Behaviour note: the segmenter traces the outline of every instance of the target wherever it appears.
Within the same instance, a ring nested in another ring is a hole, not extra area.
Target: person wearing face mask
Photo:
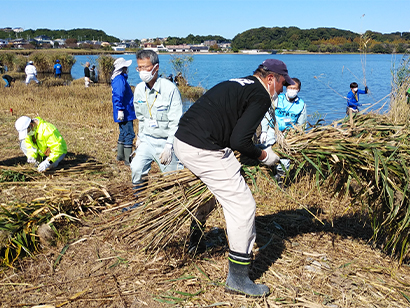
[[[45,121],[39,117],[32,119],[27,116],[22,116],[16,120],[15,127],[19,134],[20,147],[27,158],[27,162],[36,165],[39,172],[43,172],[49,169],[55,168],[65,158],[67,151],[67,146],[65,141],[55,126],[50,123]]]
[[[146,184],[146,176],[149,172],[151,168],[151,163],[155,161],[162,172],[174,171],[183,168],[176,157],[173,151],[173,141],[178,122],[182,114],[182,102],[180,93],[176,85],[166,78],[159,77],[158,73],[159,69],[159,61],[158,56],[153,50],[141,50],[136,54],[139,76],[142,81],[136,87],[134,91],[134,106],[139,128],[136,143],[135,155],[131,161],[132,181],[136,190]]]
[[[272,103],[272,99],[282,92],[283,86],[294,83],[288,75],[287,67],[282,61],[275,59],[268,59],[258,66],[253,75],[241,78],[232,79],[218,84],[209,90],[193,104],[181,118],[174,140],[175,153],[182,163],[204,182],[221,205],[225,216],[229,247],[229,271],[225,286],[227,290],[253,296],[263,296],[269,294],[269,287],[262,284],[255,284],[249,277],[249,267],[252,257],[252,248],[256,237],[255,222],[256,203],[248,186],[241,173],[241,166],[233,151],[237,151],[268,166],[273,166],[280,160],[270,147],[264,150],[254,144],[252,138],[260,122]],[[201,207],[195,215],[202,230],[206,219],[212,208],[211,203],[207,209]],[[190,246],[197,240],[202,240],[191,232]]]
[[[365,86],[365,90],[358,89],[358,83],[354,82],[350,84],[350,90],[347,96],[347,105],[346,114],[348,115],[356,113],[360,112],[359,111],[358,107],[362,105],[359,102],[359,94],[367,94],[368,92],[368,88],[369,87]]]
[[[304,126],[307,120],[307,113],[305,101],[299,97],[298,94],[301,88],[301,81],[297,78],[291,78],[296,83],[293,85],[288,85],[285,94],[280,94],[268,111],[261,122],[261,129],[260,142],[263,147],[270,147],[276,142],[275,125],[277,125],[278,130],[282,132],[295,126]],[[280,163],[276,167],[276,173],[275,178],[280,186],[282,185],[283,178],[286,172],[282,166],[283,166],[288,170],[290,166],[290,159],[280,159]]]
[[[117,161],[124,161],[124,165],[130,166],[130,158],[132,151],[133,142],[135,137],[133,122],[136,118],[133,101],[133,93],[131,88],[127,81],[128,77],[128,67],[132,64],[132,60],[127,61],[121,57],[114,61],[114,70],[111,79],[112,92],[113,114],[114,121],[119,124],[119,135],[117,143]]]

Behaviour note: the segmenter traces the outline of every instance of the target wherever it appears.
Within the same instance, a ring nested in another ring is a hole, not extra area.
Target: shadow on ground
[[[342,216],[332,221],[323,220],[321,222],[314,218],[311,213],[320,217],[320,209],[314,208],[310,208],[306,210],[302,209],[283,211],[270,215],[256,216],[256,243],[259,248],[259,252],[257,253],[250,272],[251,279],[255,280],[261,277],[277,259],[281,257],[287,241],[293,244],[297,245],[293,238],[303,234],[312,233],[320,234],[322,232],[331,234],[332,242],[337,238],[352,238],[369,242],[373,236],[373,231],[368,220],[359,214]],[[224,254],[229,249],[224,229],[218,229],[214,228],[205,234],[205,240],[207,243],[208,251],[196,257],[203,258]]]

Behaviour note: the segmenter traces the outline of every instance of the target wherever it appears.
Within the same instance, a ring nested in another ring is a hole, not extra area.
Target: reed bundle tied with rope
[[[354,129],[341,121],[327,126],[319,126],[305,132],[291,131],[280,145],[274,145],[274,150],[293,161],[290,173],[296,178],[299,174],[313,171],[318,187],[325,183],[331,183],[336,195],[350,194],[356,201],[360,201],[370,216],[374,232],[374,240],[384,239],[384,247],[394,254],[398,254],[401,262],[409,256],[410,248],[407,240],[410,232],[410,209],[408,201],[410,176],[408,170],[410,159],[409,131],[406,125],[394,125],[388,122],[388,118],[380,115],[356,115]],[[191,220],[199,206],[211,198],[212,194],[202,182],[188,170],[186,169],[170,174],[158,174],[150,177],[150,184],[145,190],[145,196],[139,199],[145,205],[127,213],[126,217],[122,216],[110,224],[129,224],[121,230],[121,235],[133,245],[152,252],[166,246],[187,221]],[[268,174],[258,166],[243,166],[248,179],[254,181],[254,177]],[[135,220],[139,221],[135,225],[130,222]]]

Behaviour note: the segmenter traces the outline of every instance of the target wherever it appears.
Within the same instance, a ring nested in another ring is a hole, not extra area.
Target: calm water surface
[[[233,78],[243,77],[249,75],[267,58],[274,58],[284,61],[288,68],[290,76],[299,78],[303,84],[299,95],[307,104],[307,110],[310,117],[309,121],[313,122],[318,113],[329,122],[344,117],[347,102],[344,98],[350,90],[349,86],[351,82],[356,81],[360,88],[364,89],[364,78],[371,94],[360,96],[360,102],[364,104],[374,104],[378,102],[372,109],[376,110],[381,108],[380,112],[387,112],[388,104],[382,107],[388,98],[382,100],[391,90],[392,71],[393,65],[397,66],[403,55],[319,55],[230,55],[193,55],[194,60],[191,64],[188,76],[188,82],[194,86],[201,86],[208,89],[220,82]],[[83,77],[83,64],[88,61],[95,64],[97,56],[76,56],[77,61],[72,70],[72,75],[75,79]],[[175,75],[170,61],[172,55],[159,55],[160,63],[160,74],[167,76],[171,73]],[[135,85],[141,81],[136,70],[136,60],[135,55],[122,55],[126,59],[132,59],[133,62],[129,70],[129,81],[131,85]]]

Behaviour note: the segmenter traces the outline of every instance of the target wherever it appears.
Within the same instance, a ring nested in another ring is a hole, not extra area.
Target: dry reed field
[[[379,129],[373,134],[369,126],[377,127],[372,116],[356,120],[357,130],[342,127],[308,132],[309,141],[297,134],[289,137],[287,146],[280,150],[286,155],[294,157],[299,167],[303,162],[303,153],[318,167],[318,160],[313,160],[307,150],[316,151],[313,147],[327,140],[328,163],[321,169],[296,169],[298,176],[287,181],[286,189],[280,189],[266,168],[257,166],[244,166],[244,174],[254,194],[257,205],[256,229],[257,235],[250,278],[271,288],[271,294],[263,298],[249,298],[224,292],[224,284],[228,270],[225,224],[221,208],[217,207],[207,222],[205,237],[209,249],[203,254],[193,257],[186,254],[190,216],[182,208],[192,210],[211,196],[208,190],[186,170],[164,176],[154,167],[143,199],[145,206],[123,213],[120,209],[136,202],[132,190],[130,169],[114,159],[118,129],[112,118],[111,87],[99,84],[86,89],[81,79],[67,86],[25,85],[17,81],[11,88],[0,88],[0,259],[0,307],[185,307],[333,307],[410,307],[410,268],[407,254],[402,258],[383,242],[375,241],[371,209],[367,204],[371,196],[381,205],[385,199],[377,199],[377,187],[388,187],[392,182],[399,191],[399,179],[381,176],[378,186],[369,176],[376,157],[385,163],[375,169],[400,168],[395,164],[387,164],[381,144],[379,154],[371,158],[363,147],[356,150],[363,155],[354,161],[345,148],[342,152],[331,142],[331,138],[364,146],[378,140]],[[18,146],[18,135],[13,123],[21,115],[38,116],[54,124],[67,142],[68,154],[56,170],[41,175],[28,165]],[[398,140],[406,130],[407,126],[389,125],[384,126]],[[392,115],[399,122],[408,121],[403,110],[396,106]],[[348,164],[352,167],[358,177],[350,178]],[[393,147],[392,140],[383,134],[386,142]],[[406,162],[407,151],[399,153]],[[357,135],[367,142],[355,142]],[[325,171],[330,175],[318,180]],[[346,161],[344,165],[337,164],[337,160]]]

